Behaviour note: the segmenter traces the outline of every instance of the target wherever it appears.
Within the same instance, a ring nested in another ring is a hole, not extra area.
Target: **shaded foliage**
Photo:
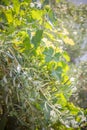
[[[0,33],[0,88],[0,103],[1,101],[0,110],[0,118],[1,122],[0,127],[1,130],[10,130],[9,122],[12,120],[16,122],[16,123],[13,129],[40,130],[42,129],[49,130],[53,128],[55,130],[60,129],[73,129],[74,127],[79,129],[79,122],[84,118],[84,114],[83,110],[79,108],[74,106],[73,104],[69,102],[69,98],[72,93],[72,83],[68,75],[69,68],[68,63],[70,59],[67,53],[61,48],[60,40],[61,38],[62,43],[64,42],[73,46],[74,42],[69,36],[66,32],[67,32],[65,27],[61,28],[61,26],[57,24],[58,22],[56,16],[54,12],[53,7],[51,8],[48,4],[44,4],[43,8],[38,8],[38,3],[29,1],[20,1],[16,0],[11,2],[7,0],[8,1],[1,1],[0,11],[0,15],[2,16],[0,20],[1,24]],[[43,1],[39,3],[43,6]],[[63,21],[60,19],[61,23]]]

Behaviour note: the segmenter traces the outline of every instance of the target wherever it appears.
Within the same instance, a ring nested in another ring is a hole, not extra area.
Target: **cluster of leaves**
[[[55,9],[56,15],[62,20],[62,24],[64,24],[68,31],[70,37],[75,40],[75,45],[73,47],[68,45],[68,44],[64,46],[64,47],[69,54],[71,58],[71,62],[75,64],[70,66],[72,67],[72,69],[70,73],[70,77],[72,75],[76,81],[74,85],[77,88],[74,88],[74,92],[70,99],[74,104],[79,106],[85,109],[87,108],[87,98],[86,94],[87,90],[86,83],[87,85],[86,78],[86,69],[87,65],[86,60],[87,44],[86,42],[87,40],[87,28],[86,30],[87,24],[87,18],[86,20],[87,14],[87,5],[74,6],[76,5],[69,3],[65,4],[65,3],[60,4],[62,3],[58,4],[56,8]],[[61,12],[61,15],[60,12],[58,10],[62,11]],[[75,65],[76,63],[76,67]],[[73,73],[72,71],[73,69]]]
[[[67,44],[63,47],[66,48],[66,52],[67,50],[71,58],[71,61],[73,58],[74,62],[76,61],[74,59],[77,58],[87,51],[86,43],[87,37],[87,28],[86,30],[87,22],[87,18],[86,20],[87,14],[87,5],[85,5],[75,6],[75,5],[68,2],[65,5],[65,2],[61,2],[63,3],[58,4],[56,8],[55,9],[55,10],[57,17],[61,18],[57,20],[59,21],[61,19],[62,22],[59,22],[61,27],[62,26],[64,25],[66,29],[67,28],[69,34],[69,38],[70,37],[74,40],[75,44],[73,47],[68,44]]]
[[[51,128],[58,129],[72,129],[72,127],[78,127],[77,121],[79,123],[84,115],[82,110],[76,107],[71,103],[69,102],[69,98],[72,92],[72,84],[67,74],[69,69],[68,62],[70,59],[67,53],[59,47],[60,43],[60,39],[66,43],[74,44],[71,38],[67,35],[64,27],[59,31],[57,27],[57,21],[55,15],[53,11],[49,5],[43,5],[43,3],[33,2],[27,0],[21,2],[17,0],[11,2],[7,1],[1,2],[0,9],[1,7],[0,13],[1,17],[0,22],[0,77],[0,101],[1,103],[0,108],[1,122],[5,125],[0,125],[0,129],[4,130],[6,124],[4,123],[8,115],[9,116],[16,116],[19,121],[21,125],[26,127],[26,129],[37,130],[45,129],[46,130],[50,130]]]
[[[77,69],[74,73],[74,75],[76,75],[75,77],[77,80],[75,84],[76,86],[76,90],[71,97],[72,103],[73,101],[75,105],[76,103],[76,105],[85,109],[87,108],[87,93],[86,95],[87,91],[87,83],[86,79],[87,73],[86,69],[87,67],[87,63],[85,62],[81,63],[80,62],[78,69],[76,68]],[[76,74],[77,72],[77,75]]]

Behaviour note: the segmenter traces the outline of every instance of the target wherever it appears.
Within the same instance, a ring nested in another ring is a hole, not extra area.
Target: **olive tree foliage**
[[[49,3],[44,3],[47,1],[37,1],[26,0],[22,1],[14,0],[12,1],[4,0],[0,2],[0,62],[0,121],[1,119],[0,130],[4,130],[8,116],[16,117],[19,122],[18,129],[24,129],[19,126],[23,126],[27,130],[51,130],[52,127],[54,130],[61,129],[72,129],[75,127],[79,127],[78,123],[84,118],[84,114],[82,109],[76,107],[71,103],[69,102],[69,98],[72,93],[72,88],[73,86],[68,75],[69,68],[68,63],[70,61],[70,57],[68,56],[67,52],[64,51],[62,47],[64,42],[72,45],[74,43],[67,33],[67,29],[63,26],[61,27],[58,23],[57,18],[55,14],[54,9]],[[58,21],[63,22],[61,19]]]

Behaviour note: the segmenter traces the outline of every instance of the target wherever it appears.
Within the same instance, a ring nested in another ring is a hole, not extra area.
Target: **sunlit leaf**
[[[20,8],[20,4],[18,0],[14,0],[16,1],[13,1],[14,6],[14,10],[16,13],[17,15],[19,12]]]
[[[12,23],[13,21],[12,11],[10,9],[6,11],[5,12],[5,13],[8,23]]]
[[[66,106],[67,102],[66,98],[65,98],[63,93],[60,93],[58,96],[59,101],[58,99],[59,105],[60,103],[63,107]]]
[[[33,19],[38,20],[42,20],[43,12],[44,11],[38,10],[32,10],[31,13]]]
[[[72,114],[77,114],[79,112],[79,108],[73,105],[75,104],[72,103],[68,103],[67,106],[69,110],[70,110]]]
[[[45,25],[46,28],[52,30],[52,27],[50,23],[48,22],[46,22]]]
[[[66,53],[68,52],[63,52],[63,57],[67,60],[65,61],[70,61],[70,58],[68,54]]]
[[[70,38],[68,37],[64,37],[63,39],[65,43],[71,45],[75,45],[74,41]]]
[[[67,72],[69,69],[69,67],[65,62],[61,61],[59,63],[58,61],[58,66],[62,67],[64,72]]]

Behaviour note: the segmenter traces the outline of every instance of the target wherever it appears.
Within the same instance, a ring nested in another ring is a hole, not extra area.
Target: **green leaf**
[[[10,9],[8,10],[7,10],[4,12],[6,16],[8,23],[12,23],[13,21],[12,10]]]
[[[14,10],[16,13],[17,15],[19,12],[20,8],[20,4],[18,0],[14,0],[13,2],[14,6]]]
[[[42,10],[32,10],[31,13],[32,18],[36,20],[42,20],[43,12]]]
[[[50,22],[54,23],[56,19],[55,20],[54,13],[51,9],[49,12],[49,14],[48,12]]]
[[[67,101],[63,93],[59,93],[61,94],[56,94],[58,95],[57,98],[59,99],[57,103],[61,104],[62,106],[63,107],[67,105]]]
[[[29,50],[31,46],[30,43],[30,38],[29,37],[25,37],[24,41],[22,42],[24,42],[25,50]]]
[[[61,64],[62,63],[63,70],[65,73],[69,70],[69,66],[64,62],[62,60]]]
[[[60,80],[62,75],[62,67],[57,67],[56,69],[52,71],[52,75],[58,80]]]
[[[67,106],[71,113],[74,115],[78,114],[78,113],[80,109],[77,107],[73,105],[75,104],[71,103],[67,103]]]
[[[37,48],[40,44],[42,38],[43,32],[43,30],[37,30],[35,34],[32,38],[31,42],[34,44],[35,48]]]
[[[47,47],[43,53],[44,55],[45,53],[45,61],[48,62],[52,61],[53,57],[53,55],[54,51],[52,47],[48,48]]]
[[[63,37],[63,41],[65,42],[65,44],[73,45],[71,46],[75,45],[74,41],[70,38],[68,36],[64,36],[66,37]]]
[[[47,122],[48,122],[48,121],[50,118],[50,113],[51,109],[49,105],[48,105],[46,101],[44,104],[44,110],[43,108],[44,112],[44,115]]]
[[[56,53],[53,58],[54,60],[54,61],[58,62],[61,55],[60,53]]]
[[[63,52],[63,56],[66,60],[67,61],[69,62],[70,60],[70,58],[68,54],[66,53],[68,52]]]
[[[64,73],[65,71],[65,73],[69,70],[69,66],[63,61],[59,62],[58,61],[58,66],[62,67]]]

